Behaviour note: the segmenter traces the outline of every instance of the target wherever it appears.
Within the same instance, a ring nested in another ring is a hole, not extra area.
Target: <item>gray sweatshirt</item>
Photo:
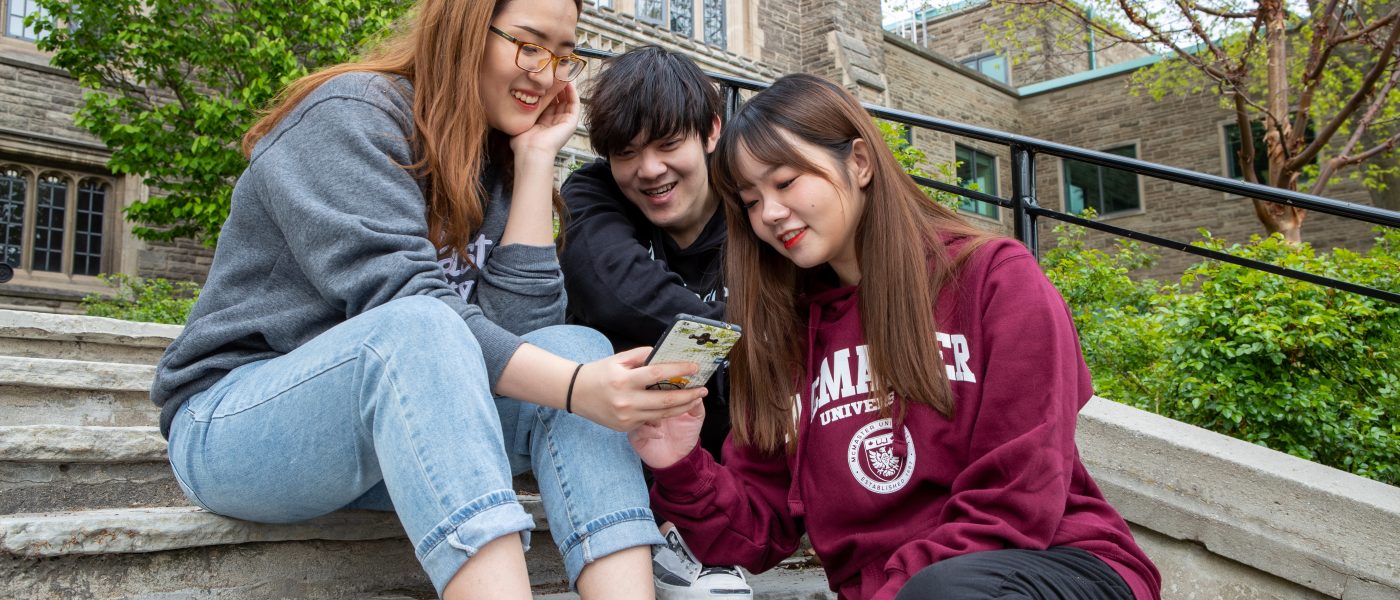
[[[170,345],[159,363],[150,398],[161,408],[160,429],[167,438],[173,415],[188,398],[206,389],[236,367],[286,354],[338,324],[391,300],[420,294],[437,298],[460,314],[482,349],[492,388],[521,342],[520,334],[563,321],[566,299],[553,246],[497,245],[506,224],[510,200],[502,184],[489,172],[482,178],[489,193],[483,225],[468,248],[475,265],[454,255],[443,260],[429,241],[424,188],[403,166],[416,162],[408,142],[412,128],[411,86],[365,72],[334,77],[308,96],[259,142],[232,195],[230,215],[223,228],[208,280],[182,334]]]

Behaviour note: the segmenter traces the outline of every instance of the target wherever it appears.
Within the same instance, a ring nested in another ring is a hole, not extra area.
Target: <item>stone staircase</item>
[[[156,360],[181,329],[175,326],[131,323],[107,319],[0,310],[0,597],[7,598],[273,599],[278,598],[354,598],[383,600],[434,597],[394,514],[344,510],[309,522],[281,525],[258,524],[221,517],[190,506],[176,485],[165,458],[165,444],[156,427],[157,411],[147,398]],[[549,537],[546,520],[530,479],[517,480],[523,502],[536,518],[536,542],[527,557],[537,598],[569,598],[561,561]],[[833,598],[820,571],[794,563],[752,579],[758,597],[770,600]]]

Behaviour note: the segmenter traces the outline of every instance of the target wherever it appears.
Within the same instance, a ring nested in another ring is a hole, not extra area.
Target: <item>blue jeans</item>
[[[638,458],[624,435],[562,411],[492,395],[479,346],[459,316],[439,300],[419,296],[392,301],[334,327],[286,355],[236,368],[208,390],[189,398],[171,425],[169,455],[178,482],[194,503],[216,514],[259,522],[295,522],[347,508],[396,510],[420,561],[439,593],[469,558],[485,544],[503,535],[519,533],[527,547],[533,522],[513,492],[512,475],[534,470],[555,542],[563,556],[571,587],[587,562],[630,547],[663,543],[654,524]],[[553,326],[525,335],[525,341],[572,360],[590,361],[612,353],[608,341],[595,331],[575,326]]]

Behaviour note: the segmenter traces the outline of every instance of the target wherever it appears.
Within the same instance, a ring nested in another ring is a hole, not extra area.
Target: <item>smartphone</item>
[[[741,328],[737,325],[685,314],[677,314],[675,319],[647,358],[646,364],[653,364],[677,362],[695,362],[700,369],[695,375],[675,377],[652,385],[647,389],[682,389],[703,386],[715,372],[726,363],[727,354],[741,337]]]

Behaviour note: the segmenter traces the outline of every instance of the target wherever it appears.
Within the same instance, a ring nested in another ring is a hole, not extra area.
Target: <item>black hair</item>
[[[610,59],[592,84],[586,124],[592,147],[601,156],[605,158],[623,150],[638,134],[645,133],[648,141],[695,133],[703,139],[712,134],[714,117],[721,115],[722,105],[716,85],[687,56],[653,45],[639,47]]]

